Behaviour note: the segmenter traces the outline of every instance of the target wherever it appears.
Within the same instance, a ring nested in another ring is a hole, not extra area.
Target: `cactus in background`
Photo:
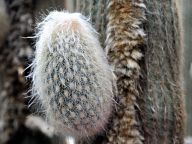
[[[32,51],[29,45],[29,41],[22,39],[21,36],[31,35],[31,29],[29,25],[33,23],[31,15],[32,3],[30,0],[29,1],[21,0],[18,4],[18,0],[6,0],[0,2],[5,2],[4,9],[6,9],[8,18],[10,21],[10,30],[0,51],[0,76],[2,81],[1,86],[2,88],[0,92],[0,134],[1,132],[0,139],[1,144],[7,143],[11,143],[11,140],[16,136],[18,131],[25,131],[24,130],[24,124],[26,113],[23,94],[26,90],[25,79],[22,73],[23,70],[26,65],[26,57],[30,55]],[[3,29],[1,25],[1,32],[7,29],[6,25]],[[22,139],[20,136],[15,142],[15,144]],[[21,132],[20,135],[24,136],[25,135]],[[19,137],[19,133],[18,136]]]
[[[145,137],[145,143],[150,144],[148,143],[158,144],[156,143],[177,144],[183,144],[184,134],[184,114],[185,116],[184,107],[184,100],[182,88],[183,81],[182,76],[182,66],[183,48],[181,44],[182,39],[181,34],[181,27],[178,14],[179,12],[175,0],[164,0],[160,2],[156,0],[146,0],[145,2],[148,10],[146,16],[147,20],[146,22],[145,29],[147,36],[147,42],[144,51],[145,52],[142,75],[143,75],[140,84],[142,88],[142,96],[140,100],[139,105],[141,110],[140,114],[140,118],[143,123],[142,125]]]
[[[6,37],[9,30],[9,23],[8,16],[6,12],[5,6],[5,2],[2,0],[0,2],[0,27],[2,28],[0,34],[0,47],[1,47],[5,39],[5,37]]]
[[[3,6],[4,11],[6,8],[6,14],[8,18],[10,23],[10,27],[4,42],[1,47],[0,54],[0,107],[0,144],[41,144],[43,143],[50,144],[51,141],[39,128],[28,121],[29,126],[28,128],[26,117],[29,114],[26,108],[26,102],[25,104],[24,94],[27,90],[27,84],[25,80],[25,76],[23,74],[24,68],[28,65],[26,59],[32,55],[32,50],[29,39],[22,38],[20,37],[31,36],[32,34],[33,16],[32,17],[33,5],[32,0],[0,0],[0,8]],[[7,29],[6,25],[5,27],[1,25],[1,32]],[[2,5],[3,2],[6,5]]]
[[[88,22],[85,17],[78,13],[69,13],[54,11],[49,14],[42,22],[38,24],[37,32],[38,40],[37,38],[35,58],[32,65],[33,69],[32,75],[33,81],[33,88],[32,86],[33,96],[38,96],[38,100],[41,104],[45,113],[45,115],[49,123],[54,127],[56,132],[62,133],[73,136],[77,138],[91,136],[102,132],[105,128],[109,116],[112,110],[113,99],[114,75],[108,64],[106,58],[97,38],[96,32],[95,31]]]
[[[92,24],[96,30],[99,34],[100,41],[102,46],[104,46],[105,39],[106,35],[105,30],[106,32],[106,18],[107,8],[106,10],[107,5],[107,1],[105,0],[77,0],[73,2],[77,3],[76,4],[76,6],[74,10],[73,11],[79,12],[90,18],[90,20]]]

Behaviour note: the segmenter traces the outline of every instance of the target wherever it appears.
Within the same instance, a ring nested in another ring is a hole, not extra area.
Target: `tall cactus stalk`
[[[178,10],[176,6],[176,1],[172,0],[164,0],[160,2],[152,0],[146,0],[146,5],[148,9],[146,26],[145,28],[147,36],[147,42],[146,46],[145,51],[143,70],[142,74],[144,75],[141,85],[143,91],[142,95],[142,99],[139,104],[141,108],[141,119],[143,123],[143,128],[145,136],[145,143],[155,143],[153,144],[161,143],[172,144],[170,143],[182,144],[184,135],[184,102],[182,90],[182,54],[181,35],[181,30],[179,25],[179,21]]]
[[[24,77],[23,73],[24,69],[27,65],[26,58],[32,55],[32,49],[29,40],[21,37],[31,36],[32,32],[33,18],[32,19],[33,4],[32,0],[6,0],[2,1],[0,3],[5,2],[5,8],[7,12],[7,16],[10,23],[9,32],[7,29],[8,23],[3,23],[6,25],[1,25],[3,30],[0,33],[7,31],[7,35],[3,33],[5,41],[2,45],[0,52],[0,88],[0,144],[11,144],[42,143],[50,144],[50,140],[47,136],[43,134],[39,128],[41,126],[45,124],[41,122],[40,126],[38,126],[38,121],[34,119],[30,118],[26,119],[28,113],[26,109],[25,103],[24,94],[27,90],[27,84]]]
[[[119,103],[119,107],[117,107],[117,111],[113,120],[112,128],[109,131],[107,135],[107,143],[115,144],[117,143],[138,144],[142,144],[143,138],[139,130],[140,125],[137,123],[136,115],[138,108],[136,108],[138,105],[136,100],[139,95],[138,90],[138,82],[140,74],[140,69],[139,62],[142,57],[142,50],[144,43],[144,39],[145,35],[143,30],[141,26],[145,18],[145,14],[144,12],[145,6],[142,1],[138,1],[132,2],[131,0],[127,1],[125,0],[119,1],[111,0],[108,4],[108,12],[107,16],[108,20],[106,35],[107,33],[106,44],[106,49],[108,56],[109,61],[114,68],[117,78],[117,82]]]

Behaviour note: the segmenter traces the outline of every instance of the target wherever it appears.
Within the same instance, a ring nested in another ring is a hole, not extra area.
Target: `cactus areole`
[[[106,57],[99,43],[96,31],[91,26],[86,18],[79,13],[70,13],[53,11],[37,25],[37,37],[35,58],[32,64],[33,69],[31,73],[33,84],[32,88],[33,96],[37,97],[39,103],[41,104],[46,116],[47,121],[54,127],[56,132],[62,133],[66,135],[71,135],[75,137],[88,137],[100,133],[105,129],[108,118],[112,110],[113,100],[113,91],[114,77],[111,69],[107,62]]]

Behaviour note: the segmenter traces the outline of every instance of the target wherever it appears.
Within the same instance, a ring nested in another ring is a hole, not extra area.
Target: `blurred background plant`
[[[144,0],[147,10],[144,5],[140,5],[144,10],[147,20],[142,22],[139,26],[145,30],[147,43],[139,45],[136,49],[140,49],[144,56],[143,61],[137,62],[141,68],[142,76],[138,82],[137,79],[132,80],[141,85],[138,89],[140,93],[131,104],[134,108],[135,113],[133,119],[139,123],[133,127],[140,132],[139,136],[142,143],[150,144],[169,143],[177,143],[182,144],[183,115],[181,113],[181,120],[177,119],[180,114],[177,106],[181,106],[182,112],[182,102],[180,98],[180,90],[177,96],[176,87],[169,83],[163,84],[159,89],[158,85],[160,81],[166,82],[167,76],[172,82],[179,77],[177,73],[170,70],[164,71],[168,67],[173,65],[173,70],[179,71],[179,68],[182,68],[184,79],[184,84],[187,116],[185,138],[186,136],[186,144],[192,144],[191,138],[192,134],[192,90],[191,86],[192,80],[192,15],[192,0],[177,0],[180,8],[178,11],[182,16],[183,30],[181,31],[183,35],[184,57],[180,53],[174,57],[173,52],[177,51],[177,47],[180,39],[177,32],[178,28],[172,22],[177,19],[173,12],[173,5],[174,0],[164,0],[160,2],[156,0]],[[0,144],[8,143],[21,144],[56,143],[63,139],[58,136],[54,135],[52,128],[47,125],[44,120],[37,116],[34,106],[28,110],[26,106],[30,99],[25,99],[26,93],[29,89],[30,84],[26,81],[24,76],[28,75],[28,70],[24,71],[33,56],[34,39],[25,39],[24,37],[33,36],[35,23],[40,20],[41,16],[47,14],[51,10],[61,10],[65,9],[71,12],[80,12],[89,17],[93,25],[99,33],[101,44],[105,47],[106,32],[107,26],[107,0],[43,0],[39,1],[35,0],[0,0],[0,25],[2,30],[0,32],[0,121]],[[126,143],[126,139],[123,137],[124,142],[117,140],[118,134],[122,132],[119,124],[120,118],[117,122],[119,129],[103,135],[97,137],[93,140],[86,142],[81,141],[76,143],[110,143],[109,140],[117,134],[116,143]],[[184,65],[177,67],[179,58],[184,59]],[[160,51],[162,47],[170,48],[171,52],[169,56],[168,51]],[[156,46],[154,53],[148,50]],[[165,106],[168,109],[160,109]],[[125,134],[125,137],[132,134]],[[176,127],[179,122],[178,130]],[[133,143],[136,144],[133,137]],[[171,32],[176,33],[176,35],[172,34]],[[30,116],[32,112],[34,116]],[[132,11],[134,15],[134,8]]]
[[[186,135],[188,136],[192,136],[192,90],[191,86],[192,82],[192,14],[191,16],[192,10],[192,1],[190,0],[189,0],[182,1],[179,2],[182,3],[182,10],[184,29],[184,46],[185,50],[184,55],[185,62],[184,67],[184,74],[185,84],[186,100],[187,118]]]

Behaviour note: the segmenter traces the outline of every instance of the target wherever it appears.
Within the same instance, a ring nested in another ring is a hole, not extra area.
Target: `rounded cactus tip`
[[[79,13],[70,13],[54,11],[52,12],[37,25],[37,37],[35,58],[32,64],[33,69],[31,73],[32,77],[33,85],[32,87],[33,97],[36,96],[44,111],[48,122],[54,127],[56,132],[60,132],[66,135],[71,135],[77,137],[86,137],[95,135],[102,132],[105,128],[113,106],[114,90],[114,75],[108,63],[105,55],[99,43],[96,31],[92,27],[86,18]]]

